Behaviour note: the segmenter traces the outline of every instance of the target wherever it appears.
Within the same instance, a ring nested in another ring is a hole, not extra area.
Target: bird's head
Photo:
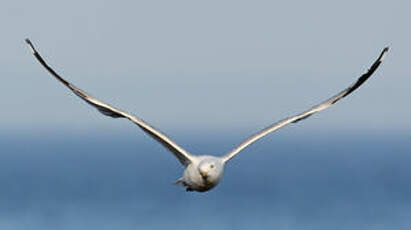
[[[212,157],[209,157],[204,159],[199,163],[198,168],[199,173],[204,182],[207,183],[217,184],[221,178],[223,174],[224,164],[221,159]]]

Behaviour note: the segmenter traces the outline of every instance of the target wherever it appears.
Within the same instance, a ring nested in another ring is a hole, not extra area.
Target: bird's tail
[[[180,184],[184,186],[184,182],[183,184],[184,181],[182,177],[178,179],[174,182],[172,183],[175,185],[180,185]]]

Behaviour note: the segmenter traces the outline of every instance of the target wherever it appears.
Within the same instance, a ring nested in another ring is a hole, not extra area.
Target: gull
[[[363,84],[376,70],[381,64],[389,49],[388,47],[384,48],[377,59],[368,70],[363,74],[351,85],[337,94],[317,105],[316,105],[305,111],[296,115],[286,118],[270,125],[246,139],[232,150],[228,153],[222,156],[202,155],[193,155],[181,147],[166,135],[138,117],[132,115],[103,102],[94,97],[67,81],[58,74],[47,64],[34,47],[30,40],[26,39],[28,45],[30,50],[35,57],[46,70],[59,81],[71,90],[73,93],[105,115],[114,118],[126,118],[141,128],[147,134],[153,138],[174,154],[174,155],[185,168],[183,176],[174,183],[183,185],[187,191],[192,191],[205,192],[215,187],[221,181],[226,163],[251,144],[270,133],[292,123],[296,123],[311,116],[312,115],[329,107],[353,92]]]

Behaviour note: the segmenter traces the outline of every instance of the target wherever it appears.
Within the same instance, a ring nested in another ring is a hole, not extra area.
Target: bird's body
[[[185,168],[183,175],[176,183],[184,185],[187,191],[194,191],[205,192],[215,187],[220,181],[223,175],[225,164],[245,148],[264,136],[289,124],[298,122],[305,119],[318,112],[329,107],[354,91],[366,81],[375,71],[379,66],[387,53],[388,47],[383,50],[380,55],[367,72],[362,75],[355,83],[343,90],[334,96],[319,104],[299,114],[286,118],[267,127],[246,139],[231,151],[222,157],[206,155],[193,155],[181,147],[163,133],[137,117],[122,111],[99,100],[83,91],[64,79],[53,70],[43,59],[33,46],[30,40],[26,39],[26,43],[28,44],[31,51],[44,68],[63,84],[79,97],[86,102],[97,109],[103,114],[115,118],[126,118],[141,128],[145,132],[173,153],[180,162]]]
[[[211,189],[217,185],[221,179],[223,175],[224,169],[225,164],[221,157],[217,157],[209,155],[202,155],[198,156],[195,156],[193,161],[185,168],[182,178],[177,181],[187,188],[187,191],[198,191],[202,192],[207,191]]]

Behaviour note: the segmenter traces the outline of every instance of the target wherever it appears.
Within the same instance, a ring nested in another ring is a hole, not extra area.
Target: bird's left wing
[[[377,60],[373,64],[368,71],[361,76],[357,81],[350,86],[334,96],[319,104],[313,107],[306,111],[294,116],[286,118],[267,127],[250,137],[244,141],[230,152],[222,157],[225,162],[232,158],[242,150],[254,142],[268,134],[287,125],[287,124],[294,123],[307,118],[312,115],[329,107],[341,99],[350,94],[354,91],[366,81],[375,71],[380,65],[389,49],[387,46],[383,50]]]
[[[29,39],[25,39],[26,43],[28,44],[31,51],[36,58],[41,64],[50,73],[79,97],[89,104],[93,106],[97,109],[103,114],[115,118],[126,118],[134,123],[139,126],[142,130],[148,134],[160,143],[174,154],[183,165],[187,165],[193,160],[193,156],[160,131],[149,125],[149,124],[138,118],[113,107],[93,97],[88,94],[67,81],[60,76],[47,64],[36,50]]]

